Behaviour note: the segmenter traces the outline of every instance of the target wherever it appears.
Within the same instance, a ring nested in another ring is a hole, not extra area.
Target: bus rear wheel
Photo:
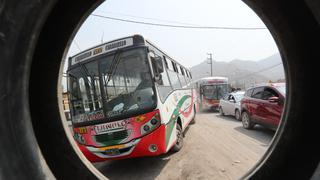
[[[177,138],[176,143],[173,147],[172,150],[173,152],[177,152],[180,151],[183,146],[183,135],[182,128],[178,123],[176,126],[176,134]]]

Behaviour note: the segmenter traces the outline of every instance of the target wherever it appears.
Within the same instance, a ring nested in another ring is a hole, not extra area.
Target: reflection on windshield
[[[107,56],[91,62],[77,66],[71,70],[68,71],[69,83],[68,87],[71,101],[73,120],[74,123],[96,120],[100,119],[117,117],[146,110],[151,108],[155,105],[154,92],[152,80],[145,50],[141,48],[124,52],[119,52],[114,55]]]
[[[203,95],[204,95],[206,99],[213,99],[218,100],[224,97],[228,92],[228,85],[226,84],[221,84],[217,85],[207,85],[203,86]]]
[[[244,96],[244,94],[234,94],[234,95],[236,102],[239,102]]]
[[[276,89],[282,93],[284,96],[286,93],[286,86],[277,86]]]

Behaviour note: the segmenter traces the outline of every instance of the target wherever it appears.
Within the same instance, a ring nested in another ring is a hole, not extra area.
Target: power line
[[[107,11],[98,11],[100,12],[109,14],[113,14],[117,15],[130,17],[137,18],[152,20],[160,21],[165,22],[174,23],[186,25],[199,26],[199,25],[189,23],[174,21],[165,20],[156,18],[153,18],[138,16],[128,14],[118,13]]]
[[[264,30],[268,28],[260,27],[231,27],[213,26],[186,26],[178,25],[164,24],[147,22],[141,21],[137,21],[126,19],[117,18],[113,17],[100,15],[96,14],[91,14],[91,16],[93,16],[107,19],[119,21],[132,23],[148,25],[155,26],[168,27],[173,28],[177,28],[194,29],[214,29],[231,30]]]

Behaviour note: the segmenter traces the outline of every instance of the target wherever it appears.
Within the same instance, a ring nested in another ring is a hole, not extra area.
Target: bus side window
[[[166,68],[169,69],[168,63],[165,56],[163,56],[163,60]]]
[[[87,90],[84,79],[81,77],[79,80],[79,86],[82,99],[83,106],[85,111],[90,111],[89,105],[88,101],[89,102]]]
[[[178,75],[182,88],[185,88],[187,84],[187,82],[184,76],[183,68],[179,65],[179,68],[176,69],[179,69],[180,73],[178,73]]]
[[[192,79],[192,75],[189,71],[190,78]]]
[[[166,60],[164,55],[163,58],[164,56],[162,63],[163,61],[163,63],[166,68],[164,68],[164,70],[161,74],[160,73],[161,77],[162,80],[160,85],[158,82],[158,85],[159,95],[162,101],[164,101],[168,95],[169,95],[172,90],[172,88],[169,80],[167,71],[168,67],[167,61]]]
[[[171,83],[171,85],[173,89],[177,89],[181,88],[181,85],[177,75],[176,70],[175,64],[172,60],[168,59],[171,63],[169,63],[170,65],[169,64],[169,69],[167,70],[169,79]]]

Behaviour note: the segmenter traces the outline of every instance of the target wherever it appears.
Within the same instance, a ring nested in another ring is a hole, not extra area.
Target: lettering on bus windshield
[[[90,50],[89,52],[87,52],[83,54],[81,54],[81,55],[76,57],[75,59],[75,63],[76,63],[82,60],[83,59],[88,58],[86,57],[92,56],[90,55],[92,54]]]
[[[109,52],[117,49],[118,48],[122,48],[133,45],[133,39],[131,38],[128,38],[124,39],[113,42],[108,43],[95,48],[96,49],[91,49],[86,52],[71,59],[71,65],[74,65],[81,62],[93,57],[97,56],[97,55]]]
[[[83,122],[97,120],[105,118],[104,114],[102,110],[98,111],[91,112],[87,114],[80,114],[76,116],[75,115],[74,122]]]
[[[126,40],[121,40],[123,41],[120,41],[106,45],[105,50],[107,51],[111,49],[118,48],[119,47],[127,45],[126,44]]]
[[[227,81],[219,80],[209,80],[208,83],[225,83]]]

